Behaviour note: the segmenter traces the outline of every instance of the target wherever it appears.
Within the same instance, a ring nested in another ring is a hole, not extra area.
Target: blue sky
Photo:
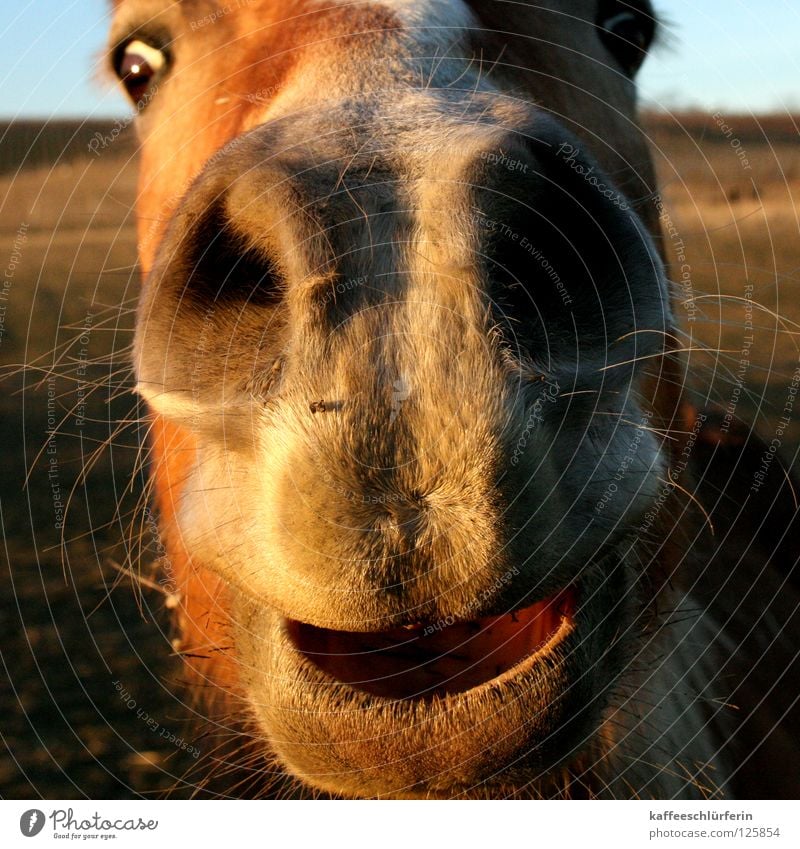
[[[653,52],[640,76],[642,100],[650,105],[722,108],[731,111],[763,111],[775,108],[800,110],[800,2],[796,0],[656,0],[656,7],[668,22],[665,43]],[[97,56],[103,46],[108,25],[106,0],[18,0],[0,23],[0,42],[3,46],[3,62],[0,71],[0,117],[29,116],[117,116],[127,114],[126,102],[112,86],[98,82],[94,69]]]

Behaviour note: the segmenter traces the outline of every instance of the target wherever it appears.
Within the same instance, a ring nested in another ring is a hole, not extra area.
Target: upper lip
[[[554,595],[509,613],[465,621],[455,621],[450,617],[437,622],[424,623],[374,632],[350,632],[318,627],[286,619],[286,632],[295,648],[330,678],[354,689],[379,697],[393,699],[427,699],[458,694],[495,683],[536,662],[537,657],[559,642],[572,628],[575,605],[575,589],[568,587]]]

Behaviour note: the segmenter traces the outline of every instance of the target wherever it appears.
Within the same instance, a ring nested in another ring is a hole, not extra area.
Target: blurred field
[[[136,427],[118,424],[135,416],[126,350],[131,340],[132,309],[138,288],[135,235],[131,207],[135,193],[136,165],[129,157],[133,146],[123,138],[102,157],[87,153],[87,133],[68,134],[61,125],[54,131],[57,163],[17,170],[24,143],[1,147],[0,263],[12,276],[5,294],[0,356],[4,365],[27,363],[27,369],[0,382],[0,438],[4,447],[0,510],[4,545],[0,654],[11,686],[3,685],[0,730],[6,750],[0,752],[0,794],[5,797],[122,797],[161,794],[197,763],[190,753],[165,739],[170,733],[192,745],[186,707],[179,701],[180,666],[173,657],[161,593],[148,591],[140,600],[129,579],[116,569],[139,544],[140,528],[133,524],[142,487],[135,469],[139,436]],[[144,567],[155,559],[153,535],[144,534]],[[32,138],[29,127],[12,138]]]
[[[716,120],[711,115],[691,114],[647,116],[645,125],[653,149],[665,211],[662,221],[666,231],[673,224],[672,236],[665,234],[665,253],[684,305],[678,307],[687,346],[720,349],[718,354],[696,351],[687,356],[689,372],[697,392],[725,408],[739,397],[735,412],[743,421],[754,422],[759,433],[770,443],[786,399],[786,388],[800,362],[800,140],[797,120],[791,116],[728,116]],[[800,440],[800,426],[794,418],[783,440],[783,454],[791,460]],[[749,364],[740,375],[741,352],[750,335]],[[734,391],[736,377],[743,377],[747,388],[739,395]],[[688,281],[682,279],[681,267],[688,267]],[[747,327],[749,312],[753,327]]]
[[[163,794],[177,783],[177,796],[192,792],[179,778],[196,765],[190,753],[161,736],[164,729],[207,754],[186,720],[191,711],[180,701],[180,665],[173,656],[161,592],[144,590],[140,596],[116,567],[141,553],[147,575],[156,553],[152,534],[134,523],[143,477],[136,467],[138,434],[127,356],[138,280],[132,207],[135,193],[135,144],[125,132],[96,157],[86,147],[100,127],[0,126],[0,261],[0,282],[0,352],[6,377],[0,384],[0,438],[4,447],[0,485],[0,514],[4,544],[0,653],[11,686],[3,686],[0,704],[0,794],[6,797],[120,797]],[[664,209],[674,235],[666,235],[665,250],[686,305],[678,307],[683,316],[689,371],[696,396],[729,405],[747,327],[746,286],[753,286],[753,342],[736,415],[753,422],[767,442],[773,437],[792,372],[798,366],[800,149],[794,119],[727,116],[724,128],[711,115],[649,116],[646,123],[661,180]],[[800,441],[800,428],[793,418],[781,449],[790,462]],[[120,684],[136,704],[130,708],[119,695]],[[56,501],[70,504],[64,518]],[[25,362],[25,372],[7,368]]]

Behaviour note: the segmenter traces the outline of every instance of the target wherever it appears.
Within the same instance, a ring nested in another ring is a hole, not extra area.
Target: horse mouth
[[[619,598],[628,596],[628,572],[614,569],[607,577],[598,565],[552,595],[506,613],[472,620],[412,623],[371,631],[354,632],[300,622],[254,599],[238,595],[236,643],[246,672],[247,691],[259,732],[267,737],[279,763],[291,774],[317,790],[350,797],[447,798],[505,792],[510,787],[557,781],[561,769],[587,749],[601,724],[607,694],[625,659],[625,650],[616,644],[619,631],[628,627],[625,610],[609,616]]]
[[[576,602],[575,589],[570,587],[535,603],[506,614],[465,621],[454,621],[451,617],[439,622],[415,624],[378,632],[352,632],[327,629],[292,620],[285,620],[285,631],[294,648],[332,680],[373,696],[395,700],[427,700],[460,694],[485,686],[498,685],[527,669],[555,647],[573,627]]]

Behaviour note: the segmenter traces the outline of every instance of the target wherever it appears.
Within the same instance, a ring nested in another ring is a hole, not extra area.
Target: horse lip
[[[502,685],[531,669],[563,641],[575,629],[576,589],[570,586],[548,597],[502,615],[450,622],[450,617],[439,623],[411,623],[383,631],[349,632],[318,627],[283,617],[282,629],[296,654],[331,683],[378,700],[422,702],[438,698],[450,699],[475,695],[481,690]]]
[[[410,798],[451,798],[473,788],[504,785],[508,770],[514,771],[523,761],[541,777],[575,757],[597,730],[601,702],[586,692],[605,693],[607,683],[616,674],[605,652],[586,654],[582,648],[594,628],[597,609],[611,606],[619,588],[605,588],[599,598],[583,577],[570,587],[576,606],[544,644],[499,675],[467,689],[415,698],[400,698],[371,694],[328,673],[300,650],[291,636],[292,620],[269,606],[246,604],[242,609],[244,655],[253,671],[250,682],[259,729],[268,736],[277,757],[287,771],[320,790],[338,795]],[[590,681],[582,680],[587,661],[591,670]]]

